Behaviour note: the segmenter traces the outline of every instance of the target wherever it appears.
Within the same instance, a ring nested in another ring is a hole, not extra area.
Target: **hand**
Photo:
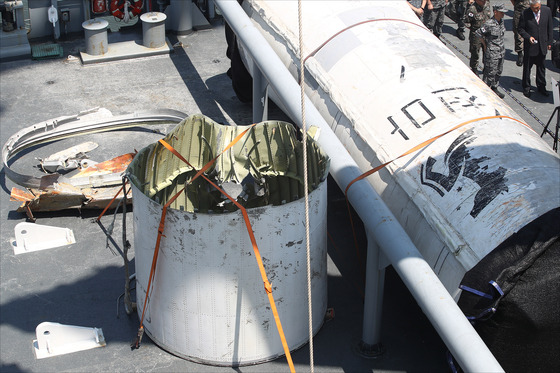
[[[529,39],[529,40],[531,44],[535,44],[536,43],[536,39],[535,38],[531,36]]]

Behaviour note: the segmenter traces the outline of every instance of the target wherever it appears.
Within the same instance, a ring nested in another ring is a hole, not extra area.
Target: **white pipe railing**
[[[348,190],[348,198],[363,222],[369,237],[373,237],[403,281],[461,367],[466,371],[473,372],[491,371],[496,372],[503,372],[502,368],[431,268],[420,253],[384,202],[368,182],[358,182]],[[236,1],[228,0],[214,0],[224,17],[235,33],[244,48],[277,95],[288,115],[301,127],[301,107],[299,86],[279,58]],[[363,173],[310,100],[306,96],[306,121],[320,128],[321,132],[317,140],[331,159],[330,173],[342,190],[353,180]],[[379,268],[367,268],[376,272]]]

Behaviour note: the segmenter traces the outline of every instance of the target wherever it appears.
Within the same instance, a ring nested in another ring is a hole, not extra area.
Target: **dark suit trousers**
[[[535,56],[528,56],[526,53],[524,56],[523,66],[522,87],[525,89],[523,90],[531,88],[530,75],[531,69],[533,65],[536,65],[536,84],[537,88],[546,88],[545,71],[545,57],[547,56],[540,53]]]

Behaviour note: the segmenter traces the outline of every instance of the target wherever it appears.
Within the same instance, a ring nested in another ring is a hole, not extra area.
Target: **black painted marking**
[[[435,119],[435,117],[428,108],[424,105],[420,99],[416,99],[411,102],[403,107],[401,110],[417,128],[422,128],[420,127]],[[420,124],[416,121],[408,111],[407,109],[417,102],[424,111],[429,115],[429,119],[426,120]]]
[[[481,188],[476,194],[473,207],[469,213],[474,219],[493,200],[502,192],[507,192],[508,188],[506,184],[507,180],[505,177],[506,169],[500,166],[497,170],[488,172],[487,166],[481,168],[480,164],[491,158],[485,156],[477,158],[472,158],[468,147],[476,138],[472,129],[470,129],[458,137],[450,146],[446,152],[443,160],[449,173],[445,174],[433,171],[433,168],[437,160],[429,156],[425,165],[421,165],[421,183],[433,189],[442,197],[447,193],[451,191],[460,175],[461,176],[471,179]]]
[[[409,140],[408,136],[404,133],[404,132],[396,123],[390,115],[388,118],[387,118],[394,127],[395,129],[390,133],[393,134],[398,131],[405,140]]]

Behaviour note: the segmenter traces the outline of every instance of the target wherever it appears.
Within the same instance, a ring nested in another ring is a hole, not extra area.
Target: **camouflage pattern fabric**
[[[505,32],[505,28],[503,20],[499,22],[494,18],[492,18],[487,21],[476,31],[476,35],[485,40],[486,44],[486,50],[484,54],[484,62],[483,81],[490,87],[495,88],[497,85],[503,70],[503,62],[505,55],[504,36]]]
[[[478,63],[480,54],[480,50],[482,46],[480,39],[475,33],[484,23],[492,17],[490,1],[487,0],[482,7],[475,2],[469,5],[466,10],[464,16],[464,25],[470,29],[469,38],[470,63],[469,64],[472,70],[476,70]]]
[[[520,18],[523,11],[529,7],[529,0],[514,0],[514,10],[513,21],[514,43],[514,49],[516,53],[523,52],[523,38],[518,32],[518,27]]]

